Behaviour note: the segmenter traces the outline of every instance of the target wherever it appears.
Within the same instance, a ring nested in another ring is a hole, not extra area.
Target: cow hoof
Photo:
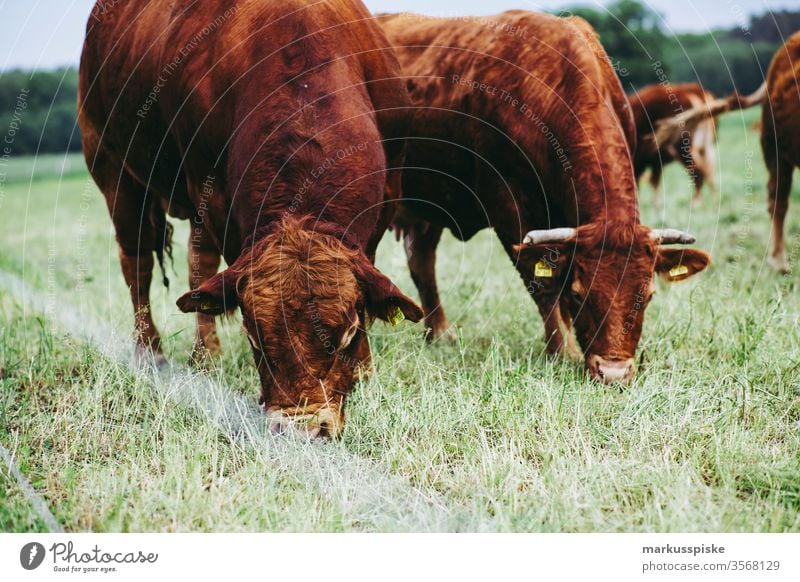
[[[134,364],[137,369],[146,369],[153,368],[158,371],[165,370],[170,364],[164,355],[159,349],[155,351],[149,347],[142,345],[137,345],[134,352]]]
[[[778,257],[770,256],[767,261],[769,266],[774,270],[779,273],[785,275],[790,274],[790,268],[787,261],[784,257]]]
[[[453,327],[447,325],[440,327],[426,329],[426,341],[430,344],[435,342],[456,345],[458,344],[458,335]]]

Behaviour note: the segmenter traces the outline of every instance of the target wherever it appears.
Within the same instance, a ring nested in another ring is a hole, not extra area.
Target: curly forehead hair
[[[250,309],[259,325],[268,326],[297,312],[308,310],[308,302],[313,300],[315,310],[323,321],[329,324],[336,324],[342,321],[347,311],[357,301],[359,292],[354,270],[359,252],[348,248],[334,236],[314,230],[314,221],[309,217],[299,217],[285,216],[276,229],[264,239],[248,264],[241,269],[238,285],[241,303]]]
[[[580,245],[592,248],[599,248],[622,249],[629,248],[641,241],[646,240],[646,233],[640,230],[638,225],[629,222],[613,221],[598,222],[581,225],[578,229],[577,237]]]

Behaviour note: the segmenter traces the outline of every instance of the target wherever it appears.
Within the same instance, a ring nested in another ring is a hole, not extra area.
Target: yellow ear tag
[[[689,273],[688,267],[684,265],[678,265],[669,270],[669,274],[670,278],[676,278]]]
[[[203,312],[207,311],[211,309],[211,304],[209,303],[204,303],[200,305],[200,311],[204,311]]]
[[[405,316],[401,309],[395,306],[390,311],[388,317],[388,321],[392,326],[396,326],[401,322],[405,320]]]
[[[534,270],[534,274],[536,277],[549,278],[553,278],[553,270],[551,266],[544,261],[540,259],[535,265]]]

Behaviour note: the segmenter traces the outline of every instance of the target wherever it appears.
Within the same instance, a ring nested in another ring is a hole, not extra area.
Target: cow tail
[[[741,109],[745,109],[763,103],[767,100],[767,82],[765,79],[760,87],[753,93],[743,97],[738,95],[738,92],[734,92],[733,97],[738,98],[738,104]]]
[[[165,211],[158,204],[153,204],[151,207],[150,219],[156,236],[155,245],[155,251],[163,279],[163,285],[169,289],[170,280],[167,276],[164,260],[165,256],[169,259],[170,265],[174,265],[172,253],[172,237],[174,228],[166,219]]]

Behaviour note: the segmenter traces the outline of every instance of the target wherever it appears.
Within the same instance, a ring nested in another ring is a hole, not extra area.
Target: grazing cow
[[[122,272],[130,290],[135,313],[137,355],[160,354],[159,336],[150,314],[149,293],[155,254],[161,262],[169,250],[170,230],[164,214],[192,221],[189,260],[191,290],[176,301],[182,312],[198,312],[198,347],[217,348],[212,317],[240,308],[261,381],[261,399],[276,431],[296,420],[313,436],[338,435],[344,426],[344,402],[360,367],[368,363],[369,349],[364,327],[368,318],[420,320],[423,312],[373,265],[374,252],[395,211],[386,198],[400,196],[399,168],[402,164],[409,98],[399,75],[399,65],[382,31],[358,0],[330,0],[313,4],[300,0],[173,1],[166,3],[132,0],[121,4],[98,1],[89,19],[80,72],[80,122],[87,165],[105,197],[117,235]],[[217,274],[221,254],[230,266]]]
[[[685,130],[673,142],[662,144],[657,150],[654,146],[652,137],[657,123],[689,109],[699,107],[715,99],[714,95],[695,83],[675,85],[649,85],[628,96],[633,114],[637,135],[637,147],[633,162],[637,184],[646,170],[650,168],[650,182],[654,190],[654,201],[657,205],[661,202],[658,193],[663,166],[677,159],[685,166],[694,184],[695,189],[692,204],[696,205],[701,199],[701,189],[706,182],[712,190],[716,189],[715,175],[716,169],[715,145],[716,141],[716,126],[713,116],[705,119],[690,130]]]
[[[635,128],[623,90],[592,28],[583,20],[517,11],[479,19],[444,19],[402,14],[378,18],[398,54],[416,108],[403,176],[404,200],[393,225],[403,233],[411,275],[420,293],[430,339],[439,336],[449,327],[439,299],[435,274],[435,251],[445,226],[460,240],[467,240],[483,228],[492,227],[521,275],[544,320],[548,351],[575,350],[569,328],[574,324],[590,375],[605,382],[630,380],[634,373],[634,354],[640,337],[645,307],[654,292],[653,275],[657,272],[676,282],[705,269],[711,258],[703,251],[686,248],[667,248],[668,244],[693,242],[693,238],[676,230],[652,230],[640,223],[631,154],[635,141]]]

